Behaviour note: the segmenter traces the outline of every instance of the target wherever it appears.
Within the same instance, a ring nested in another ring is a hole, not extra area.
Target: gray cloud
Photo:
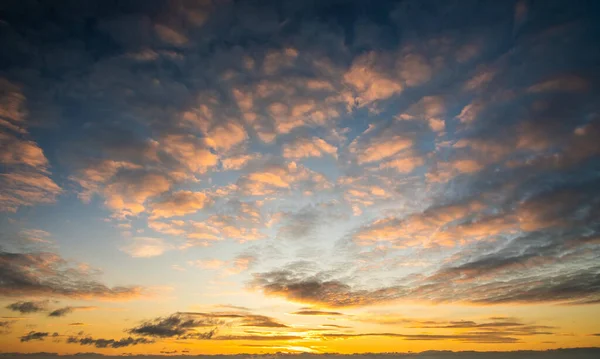
[[[254,279],[250,282],[251,287],[259,289],[266,295],[282,296],[289,300],[303,303],[339,307],[368,305],[391,300],[396,299],[400,296],[399,288],[394,287],[371,290],[358,290],[354,289],[349,285],[337,280],[331,280],[319,275],[312,276],[301,273],[295,273],[291,270],[276,271],[254,274]]]
[[[203,317],[197,320],[187,313],[177,313],[167,317],[154,319],[143,323],[136,327],[130,329],[127,331],[131,334],[163,338],[176,337],[183,337],[189,334],[192,329],[209,327],[218,325],[222,322],[211,317]]]
[[[20,337],[20,341],[23,342],[28,342],[33,340],[42,341],[51,334],[47,332],[42,332],[30,331],[30,332]]]
[[[47,311],[48,301],[20,301],[10,304],[6,308],[16,312],[25,313],[33,313]]]
[[[28,295],[45,296],[59,296],[77,298],[116,298],[126,299],[141,296],[141,287],[117,287],[111,288],[92,278],[86,273],[70,267],[68,262],[56,254],[44,252],[15,253],[0,251],[0,287],[3,296],[11,297]]]
[[[119,348],[138,345],[143,344],[149,344],[154,343],[154,340],[150,340],[145,338],[134,338],[130,337],[118,339],[119,340],[111,339],[107,339],[87,337],[74,337],[72,336],[68,338],[66,342],[70,344],[74,344],[94,346],[97,348]]]
[[[61,317],[65,316],[70,313],[73,312],[73,308],[71,307],[63,307],[65,308],[61,308],[51,311],[48,315],[48,316],[53,317]]]
[[[291,314],[299,315],[320,316],[339,316],[343,315],[343,313],[330,311],[312,310],[299,310],[301,311],[292,312]]]

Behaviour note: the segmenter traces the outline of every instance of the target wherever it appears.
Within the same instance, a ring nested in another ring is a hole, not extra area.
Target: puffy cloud
[[[8,297],[33,296],[65,297],[86,299],[90,298],[105,299],[131,299],[142,295],[142,287],[110,287],[89,277],[88,273],[69,266],[68,262],[56,254],[50,253],[14,253],[1,251],[0,256],[0,287],[3,295]]]
[[[374,52],[370,52],[355,59],[350,68],[344,75],[344,82],[351,86],[357,95],[353,100],[357,103],[359,107],[365,106],[379,100],[384,100],[402,91],[403,87],[400,81],[389,76],[384,69],[377,68],[380,54]],[[354,105],[351,102],[350,106]]]
[[[192,135],[179,135],[171,134],[166,136],[160,141],[162,150],[171,156],[182,165],[194,173],[204,173],[209,169],[217,165],[218,161],[218,156],[211,152],[209,146],[209,141],[198,138]]]
[[[4,168],[0,176],[0,183],[4,190],[0,197],[0,211],[15,212],[22,206],[30,206],[40,203],[54,203],[57,197],[63,190],[50,178],[49,163],[43,151],[36,142],[29,139],[26,119],[28,114],[25,108],[25,97],[22,93],[21,87],[3,78],[0,78],[0,123],[0,162]]]
[[[213,200],[209,196],[202,192],[182,191],[177,191],[151,204],[151,216],[157,218],[168,218],[176,216],[182,216],[196,212],[212,204]]]
[[[283,147],[283,157],[290,159],[299,159],[309,157],[321,157],[324,155],[330,155],[337,158],[337,148],[319,137],[313,137],[311,138],[299,138],[290,143],[286,143]]]
[[[130,240],[130,243],[126,245],[121,247],[121,250],[126,253],[133,257],[137,257],[146,258],[158,256],[162,255],[165,252],[173,248],[173,246],[168,243],[161,238],[143,237],[135,237]]]
[[[390,134],[388,135],[383,135],[374,137],[365,143],[360,145],[353,149],[357,156],[358,163],[361,164],[369,163],[383,160],[393,156],[400,152],[400,151],[408,149],[412,147],[414,143],[414,139],[398,134]]]
[[[261,231],[264,226],[263,221],[263,217],[259,209],[254,202],[229,201],[226,205],[222,207],[222,213],[213,214],[203,221],[190,221],[185,229],[185,234],[188,239],[187,243],[181,248],[186,248],[199,245],[206,246],[212,241],[216,241],[226,239],[233,239],[241,242],[257,240],[266,238],[266,235]],[[182,222],[175,225],[181,227],[186,224]]]
[[[326,188],[330,185],[326,178],[322,175],[294,162],[290,162],[286,164],[266,164],[263,168],[250,173],[237,181],[242,193],[246,195],[261,196],[271,194],[278,191],[295,189],[301,186],[306,189],[317,188]]]
[[[156,24],[154,28],[159,38],[166,43],[177,46],[185,45],[188,41],[187,37],[176,30],[166,25]]]
[[[50,335],[50,333],[46,332],[41,332],[31,331],[25,335],[21,336],[20,339],[21,342],[27,342],[35,340],[39,341],[43,341],[44,339]]]
[[[248,163],[252,161],[260,158],[260,154],[244,154],[240,155],[236,155],[229,157],[221,159],[221,163],[224,170],[239,170],[245,167]]]
[[[433,71],[428,59],[421,55],[416,53],[409,53],[400,57],[397,62],[396,65],[400,72],[400,76],[404,81],[407,86],[412,87],[424,84],[432,78]]]
[[[48,301],[21,301],[10,304],[5,308],[22,313],[32,313],[46,311],[48,305]]]
[[[248,136],[244,128],[239,124],[232,122],[225,122],[227,123],[220,124],[209,131],[207,135],[206,141],[208,145],[219,150],[227,151],[235,146],[240,144],[247,140]]]
[[[146,210],[145,204],[148,199],[159,195],[169,190],[171,186],[170,179],[161,173],[141,172],[135,171],[133,172],[118,173],[103,190],[103,192],[106,198],[105,203],[108,208],[123,215],[136,215]]]

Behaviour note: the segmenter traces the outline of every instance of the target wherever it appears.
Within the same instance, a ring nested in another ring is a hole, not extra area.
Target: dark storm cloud
[[[34,313],[39,312],[46,311],[48,306],[48,301],[21,301],[10,304],[6,308],[16,312],[25,313]]]
[[[47,332],[39,332],[31,331],[25,335],[21,336],[20,339],[21,342],[28,342],[33,340],[42,341],[51,334]]]
[[[30,295],[43,296],[59,296],[77,298],[126,299],[141,296],[141,287],[115,287],[111,288],[91,278],[89,274],[70,267],[68,262],[56,254],[44,252],[15,253],[0,251],[0,287],[3,296],[10,297]],[[38,311],[25,302],[23,309],[32,309]],[[15,305],[15,310],[19,310],[19,305]]]
[[[67,343],[72,344],[77,344],[81,345],[94,346],[97,348],[119,348],[138,345],[143,344],[149,344],[154,343],[154,340],[150,340],[145,338],[134,338],[130,337],[118,339],[118,340],[113,339],[109,339],[86,337],[72,337],[67,338]]]

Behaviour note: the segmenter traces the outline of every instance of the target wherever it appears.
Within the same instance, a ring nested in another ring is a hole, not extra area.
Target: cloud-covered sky
[[[3,352],[186,354],[286,352],[375,352],[441,350],[510,350],[600,346],[600,236],[600,4],[593,1],[492,0],[318,1],[18,1],[0,3],[0,346]]]

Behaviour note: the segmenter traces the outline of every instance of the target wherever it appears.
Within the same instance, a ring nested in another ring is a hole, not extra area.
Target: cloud
[[[306,138],[301,137],[292,142],[284,144],[283,149],[283,157],[289,159],[300,159],[310,157],[321,157],[325,155],[330,155],[337,159],[337,148],[318,137]]]
[[[167,317],[154,319],[143,323],[138,326],[127,330],[131,334],[162,338],[177,337],[181,337],[186,335],[198,328],[203,328],[217,326],[220,322],[211,317],[195,319],[191,315],[177,313]]]
[[[295,162],[290,162],[286,164],[268,164],[262,168],[240,178],[237,183],[242,194],[252,196],[264,196],[284,191],[299,190],[324,189],[330,186],[329,182],[323,175]]]
[[[313,310],[302,310],[291,313],[292,314],[299,315],[320,316],[338,316],[343,315],[342,313],[338,312],[327,311]]]
[[[191,265],[199,268],[211,270],[220,270],[225,275],[236,275],[241,273],[247,270],[253,266],[257,260],[255,256],[246,254],[242,254],[237,256],[231,261],[226,261],[217,259],[203,260],[198,260],[187,262]]]
[[[229,157],[221,159],[221,163],[224,170],[239,170],[243,168],[251,162],[260,158],[260,154],[243,154],[241,155],[236,155]]]
[[[220,269],[226,265],[226,262],[221,260],[215,259],[211,259],[213,260],[199,260],[191,261],[190,264],[194,266],[199,268],[213,270]]]
[[[185,232],[188,240],[183,246],[184,249],[193,246],[203,246],[207,245],[212,241],[216,241],[229,238],[242,242],[258,240],[266,238],[266,235],[260,230],[264,227],[262,215],[255,202],[243,202],[234,200],[221,207],[221,213],[214,214],[203,221],[191,221]]]
[[[380,57],[385,56],[375,52],[371,52],[361,56],[354,60],[351,67],[344,75],[344,82],[351,86],[356,93],[354,100],[360,107],[368,105],[375,101],[384,100],[402,91],[403,87],[400,81],[389,76],[389,74],[385,69],[379,68],[381,62]]]
[[[48,301],[20,301],[10,304],[6,308],[16,312],[25,313],[33,313],[47,311]]]
[[[132,172],[126,173],[121,172],[117,174],[113,180],[107,185],[103,191],[106,198],[105,204],[110,209],[125,215],[135,215],[139,214],[145,210],[145,202],[150,198],[161,194],[169,190],[171,186],[169,179],[164,175],[157,173]]]
[[[201,138],[191,135],[168,134],[160,142],[163,151],[167,154],[171,156],[183,166],[194,173],[204,174],[207,170],[216,166],[218,162],[218,156],[212,153],[206,141]]]
[[[262,315],[249,313],[245,311],[234,311],[232,312],[214,312],[210,313],[194,312],[179,312],[166,317],[161,317],[150,320],[128,330],[130,334],[153,337],[162,338],[197,339],[204,340],[237,340],[227,336],[218,335],[219,329],[223,327],[236,328],[246,330],[250,327],[255,328],[288,328],[288,326],[270,317]]]
[[[7,297],[38,296],[79,298],[83,299],[90,298],[123,300],[142,296],[142,288],[133,286],[127,287],[110,287],[90,277],[87,272],[71,267],[68,262],[56,254],[44,252],[15,253],[2,251],[0,255],[0,286],[3,295]]]
[[[135,237],[130,240],[130,243],[120,248],[123,251],[133,257],[148,258],[162,255],[165,252],[173,248],[173,246],[168,243],[164,240],[160,238],[146,237]]]
[[[176,216],[183,216],[192,213],[194,213],[212,204],[212,199],[203,192],[181,191],[177,191],[158,201],[153,202],[151,206],[151,215],[156,218],[168,218]]]
[[[66,306],[68,307],[64,307],[56,309],[52,311],[47,315],[50,317],[63,317],[75,311],[86,310],[93,310],[97,309],[96,307],[88,306]]]
[[[0,183],[4,189],[3,193],[0,197],[0,211],[16,212],[19,207],[53,203],[63,190],[50,178],[49,163],[43,151],[35,141],[28,139],[28,113],[25,105],[26,99],[22,91],[22,87],[4,78],[0,78],[0,126],[0,162],[4,168],[0,176]]]
[[[350,150],[356,154],[358,163],[363,164],[380,161],[391,157],[403,150],[411,148],[414,143],[413,139],[404,135],[394,134],[386,131],[378,136],[371,138],[368,142],[358,145]]]
[[[160,24],[156,24],[154,27],[155,30],[160,39],[167,43],[172,45],[179,46],[185,45],[188,41],[187,37],[174,29],[168,26]]]
[[[327,279],[318,275],[312,276],[306,276],[300,275],[289,270],[281,270],[262,273],[254,273],[254,277],[250,283],[251,287],[259,290],[267,296],[279,296],[291,301],[302,303],[320,305],[330,307],[341,307],[364,306],[397,299],[400,295],[399,288],[387,288],[372,290],[357,290],[339,280]]]
[[[51,334],[47,332],[42,332],[30,331],[30,332],[20,337],[20,341],[23,342],[27,342],[35,340],[38,341],[42,341]]]
[[[459,241],[465,240],[461,237],[449,236],[444,235],[445,228],[455,221],[470,217],[483,209],[482,204],[476,201],[460,203],[452,205],[430,208],[422,213],[418,213],[402,218],[390,217],[376,220],[369,224],[364,226],[357,230],[353,236],[357,242],[366,245],[383,241],[388,241],[397,246],[429,246],[433,244],[448,246],[454,246]]]
[[[111,339],[107,339],[87,337],[68,337],[66,343],[70,344],[89,345],[94,346],[97,348],[121,348],[125,347],[138,345],[143,344],[149,344],[154,343],[154,340],[150,340],[145,338],[134,338],[130,337],[118,339],[119,340]]]

